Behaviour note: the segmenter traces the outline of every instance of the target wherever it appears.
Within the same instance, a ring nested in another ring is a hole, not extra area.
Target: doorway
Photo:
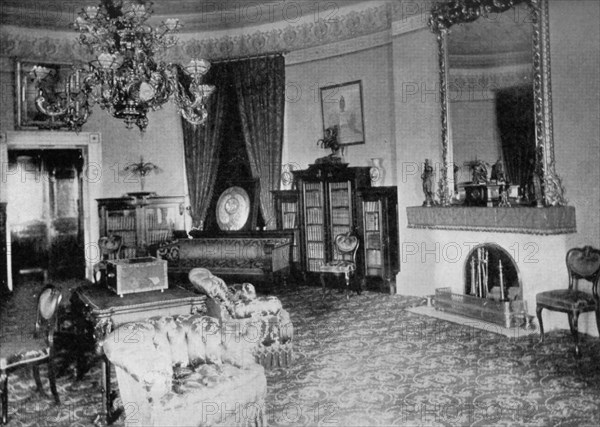
[[[12,264],[12,270],[18,278],[19,273],[37,268],[47,270],[49,277],[56,279],[84,278],[85,274],[83,211],[83,186],[82,173],[84,162],[82,149],[8,149],[7,196],[7,216],[10,224]]]

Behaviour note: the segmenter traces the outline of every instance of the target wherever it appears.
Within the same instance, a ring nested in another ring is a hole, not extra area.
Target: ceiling
[[[152,5],[154,13],[149,22],[154,24],[168,17],[179,17],[184,24],[183,32],[190,32],[236,28],[271,23],[279,21],[297,22],[301,17],[333,17],[339,8],[367,1],[365,0],[337,0],[333,1],[311,0],[251,0],[155,0]],[[78,12],[85,6],[99,5],[100,0],[1,0],[0,15],[0,24],[24,27],[66,31],[71,29]]]
[[[501,14],[491,14],[487,17],[481,17],[473,22],[455,25],[450,28],[448,36],[448,48],[450,66],[470,66],[474,67],[508,65],[513,62],[531,61],[533,29],[530,12],[526,5],[519,5]],[[501,61],[495,64],[494,61]]]
[[[330,20],[349,12],[340,9],[361,3],[368,5],[376,3],[371,0],[174,0],[155,0],[152,5],[154,12],[148,23],[155,26],[168,17],[178,17],[184,24],[181,33],[226,30],[279,22],[297,23],[302,18],[313,23],[318,19]],[[482,17],[471,23],[454,25],[450,30],[448,41],[449,55],[459,62],[466,58],[469,63],[477,56],[482,58],[512,52],[520,52],[521,56],[531,52],[532,27],[527,6],[522,4],[502,14],[493,14],[487,17]],[[19,27],[63,31],[75,31],[72,24],[80,11],[86,6],[98,5],[101,0],[0,0],[0,25],[14,25]]]

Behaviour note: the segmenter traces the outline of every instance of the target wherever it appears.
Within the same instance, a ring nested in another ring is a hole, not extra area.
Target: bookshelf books
[[[389,291],[395,283],[395,276],[399,272],[398,217],[397,186],[377,187],[361,189],[358,193],[361,207],[359,211],[363,232],[363,248],[365,273],[367,286],[371,289]]]
[[[173,236],[173,232],[177,230],[185,230],[183,207],[185,198],[181,196],[160,197],[152,195],[132,195],[128,197],[97,199],[100,219],[100,236],[118,235],[122,238],[123,244],[121,251],[121,258],[125,259],[143,256],[147,254],[146,248],[150,245],[171,240]]]
[[[334,240],[337,235],[345,233],[357,226],[357,205],[356,189],[370,185],[369,172],[369,167],[349,167],[344,164],[314,164],[307,169],[293,172],[299,199],[299,211],[301,267],[306,279],[319,273],[320,266],[333,260],[344,258],[334,250]],[[359,277],[361,272],[356,272]]]

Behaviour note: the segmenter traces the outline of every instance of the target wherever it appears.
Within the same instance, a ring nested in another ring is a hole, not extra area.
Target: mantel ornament
[[[435,2],[432,8],[428,21],[429,28],[437,35],[439,54],[441,108],[442,134],[442,157],[443,165],[441,169],[441,204],[447,206],[451,204],[453,189],[453,179],[452,142],[449,130],[449,109],[447,45],[447,37],[452,25],[471,22],[493,13],[501,13],[521,3],[526,4],[530,11],[530,16],[533,27],[532,53],[533,65],[533,89],[536,154],[537,170],[541,170],[544,206],[563,206],[568,203],[564,196],[565,191],[560,178],[555,172],[555,163],[552,116],[552,98],[550,76],[550,57],[548,11],[548,0],[451,0]]]

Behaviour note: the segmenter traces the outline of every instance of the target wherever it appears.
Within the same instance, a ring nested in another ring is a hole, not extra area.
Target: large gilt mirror
[[[442,160],[439,197],[443,205],[460,202],[465,189],[479,183],[498,183],[492,172],[502,171],[502,182],[510,182],[510,193],[524,205],[553,206],[566,204],[561,182],[555,171],[551,100],[548,13],[547,0],[451,0],[436,2],[432,8],[429,24],[438,37],[442,110]],[[483,179],[478,169],[483,166]]]

